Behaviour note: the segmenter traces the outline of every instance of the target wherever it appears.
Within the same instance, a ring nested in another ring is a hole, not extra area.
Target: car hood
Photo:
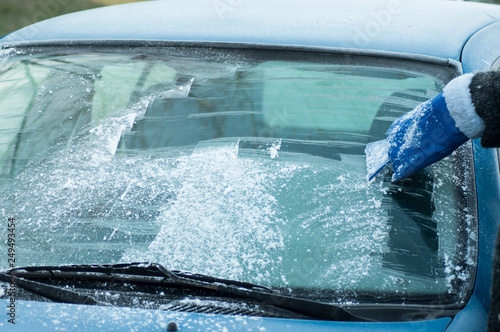
[[[165,331],[169,322],[176,322],[180,331],[235,331],[239,330],[252,331],[325,331],[339,330],[346,331],[397,331],[406,330],[443,332],[450,322],[451,318],[442,318],[434,320],[393,323],[365,323],[295,320],[207,314],[155,310],[135,309],[119,307],[108,307],[40,302],[22,301],[15,301],[15,327],[19,330],[31,330],[35,325],[38,331],[70,330],[75,331]],[[8,316],[0,322],[0,326],[9,326]],[[9,305],[9,300],[0,300],[0,305],[5,308]]]

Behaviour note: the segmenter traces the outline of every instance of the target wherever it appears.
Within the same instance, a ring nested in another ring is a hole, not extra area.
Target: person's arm
[[[387,139],[380,141],[369,143],[366,148],[367,178],[370,180],[390,162],[394,171],[391,181],[398,181],[442,159],[450,154],[469,139],[481,138],[481,146],[486,147],[500,147],[500,71],[489,71],[463,75],[450,81],[439,95],[419,105],[410,112],[395,120],[386,133]]]

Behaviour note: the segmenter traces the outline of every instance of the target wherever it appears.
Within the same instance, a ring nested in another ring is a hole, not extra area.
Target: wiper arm
[[[7,282],[14,283],[16,286],[28,291],[42,296],[56,302],[79,304],[111,306],[110,304],[105,302],[99,301],[91,296],[83,295],[77,292],[72,291],[68,289],[50,285],[22,278],[17,277],[15,272],[11,273],[12,269],[8,274],[4,273],[0,273],[0,280]]]
[[[126,263],[124,264],[102,265],[78,265],[44,266],[27,267],[12,269],[9,273],[24,278],[67,278],[85,280],[118,281],[177,285],[214,291],[218,293],[230,296],[251,299],[318,319],[329,320],[367,321],[350,313],[341,307],[320,302],[283,295],[276,292],[267,287],[251,283],[212,277],[203,275],[169,270],[157,263]]]
[[[217,283],[250,289],[258,289],[268,292],[274,292],[270,288],[252,283],[213,277],[199,274],[193,274],[188,272],[172,271],[168,270],[159,264],[153,263],[125,263],[121,264],[85,265],[38,266],[22,267],[9,270],[8,273],[25,278],[41,278],[45,277],[78,279],[83,280],[100,280],[105,281],[112,280],[133,281],[144,281],[144,279],[136,280],[129,277],[120,278],[120,275],[127,276],[150,277],[157,277],[162,279],[156,281],[183,281],[193,282],[195,281],[204,282],[208,284]],[[192,283],[196,286],[199,283]],[[150,278],[146,281],[152,281]]]

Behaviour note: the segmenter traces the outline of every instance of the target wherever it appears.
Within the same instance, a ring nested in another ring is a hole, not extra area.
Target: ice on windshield
[[[394,117],[437,93],[444,83],[430,75],[384,68],[277,61],[241,61],[233,62],[195,59],[136,57],[90,54],[35,58],[5,64],[0,73],[1,143],[0,213],[4,218],[15,217],[18,223],[16,264],[23,265],[102,263],[149,261],[163,264],[166,268],[252,282],[297,291],[309,289],[339,292],[329,300],[356,299],[356,292],[371,294],[458,294],[468,279],[475,252],[462,253],[474,239],[474,215],[463,186],[469,175],[466,170],[457,171],[457,165],[466,164],[467,147],[409,180],[394,186],[386,175],[368,184],[363,151],[366,144],[385,132]]]

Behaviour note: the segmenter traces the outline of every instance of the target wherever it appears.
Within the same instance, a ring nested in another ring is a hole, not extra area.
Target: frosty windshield
[[[475,251],[475,218],[473,193],[464,189],[472,179],[469,145],[464,147],[450,157],[397,184],[390,184],[390,173],[367,183],[363,148],[368,142],[382,138],[392,120],[433,96],[456,74],[451,67],[414,61],[367,56],[263,51],[174,49],[121,51],[117,49],[46,51],[29,56],[29,51],[4,50],[0,59],[0,210],[3,218],[17,218],[17,265],[91,264],[142,261],[158,262],[171,269],[195,272],[285,289],[295,295],[320,297],[331,301],[383,301],[422,301],[439,298],[442,303],[461,301],[471,286]]]

